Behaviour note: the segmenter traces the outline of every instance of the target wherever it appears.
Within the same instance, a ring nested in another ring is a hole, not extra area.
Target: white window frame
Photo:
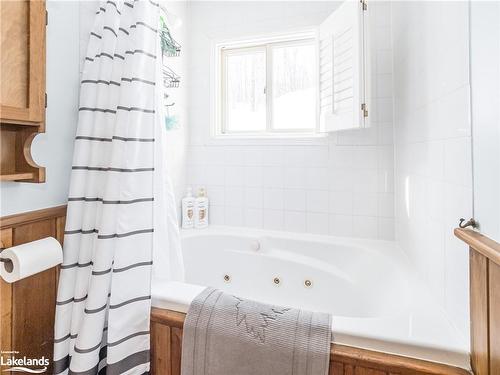
[[[213,87],[214,87],[212,104],[214,109],[214,114],[211,129],[211,139],[292,139],[301,140],[324,137],[324,133],[320,133],[319,108],[319,80],[318,35],[317,29],[310,29],[304,31],[245,39],[223,41],[213,44],[214,57],[213,72]],[[272,49],[279,47],[305,44],[314,46],[314,61],[315,71],[314,88],[316,107],[314,128],[296,129],[275,129],[272,125],[273,108],[272,85]],[[261,131],[225,131],[226,126],[224,106],[226,102],[225,81],[226,77],[225,70],[225,56],[251,51],[264,51],[266,55],[266,129]]]

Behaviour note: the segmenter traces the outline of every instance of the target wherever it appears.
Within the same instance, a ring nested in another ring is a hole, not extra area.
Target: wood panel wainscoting
[[[18,357],[26,356],[32,358],[38,358],[44,355],[52,364],[54,320],[58,272],[57,266],[12,284],[7,283],[0,279],[0,314],[1,318],[0,331],[0,350],[5,351],[19,351]],[[2,249],[51,236],[56,238],[62,245],[66,214],[66,206],[60,206],[0,218],[0,239]],[[46,373],[53,373],[50,365]],[[5,369],[4,365],[1,370]]]
[[[471,365],[475,375],[500,375],[500,244],[473,230],[456,228],[455,235],[469,245],[470,251],[469,255],[470,261],[470,304],[471,338]]]
[[[469,371],[451,366],[422,360],[362,349],[341,345],[331,344],[329,375],[422,375],[426,374],[445,375],[471,375]],[[151,317],[151,374],[156,375],[180,375],[182,343],[182,332],[186,314],[164,309],[152,308]]]

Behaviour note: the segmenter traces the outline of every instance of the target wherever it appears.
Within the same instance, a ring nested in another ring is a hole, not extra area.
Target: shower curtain
[[[54,356],[54,374],[141,374],[149,371],[149,319],[151,303],[151,278],[153,273],[182,279],[182,267],[178,232],[172,195],[165,171],[166,165],[162,157],[163,131],[158,121],[161,116],[159,77],[161,56],[158,35],[159,5],[151,0],[101,1],[90,38],[81,81],[79,116],[72,168],[64,244],[64,252],[59,281],[56,310]]]

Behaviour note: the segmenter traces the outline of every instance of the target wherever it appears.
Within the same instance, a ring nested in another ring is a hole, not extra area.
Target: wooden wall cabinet
[[[12,1],[0,1],[0,136],[1,140],[0,151],[0,180],[7,181],[45,182],[45,169],[34,162],[31,156],[31,142],[37,134],[45,131],[45,109],[46,103],[45,82],[46,34],[46,14],[45,1],[35,0],[16,0]]]

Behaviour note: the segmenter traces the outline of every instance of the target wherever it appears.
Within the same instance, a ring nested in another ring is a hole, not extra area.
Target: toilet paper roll
[[[61,246],[57,240],[51,237],[48,237],[43,239],[12,247],[3,250],[0,254],[0,258],[6,260],[12,261],[2,261],[0,264],[0,275],[6,282],[11,283],[43,271],[62,263],[62,250]]]

